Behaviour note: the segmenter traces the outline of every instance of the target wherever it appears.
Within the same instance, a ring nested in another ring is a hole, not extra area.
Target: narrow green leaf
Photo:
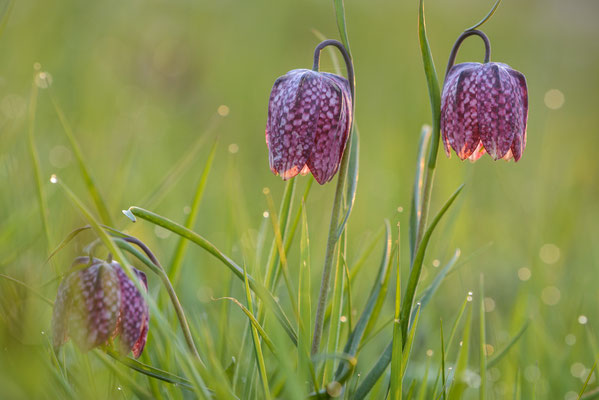
[[[400,253],[398,250],[397,255],[396,282],[395,305],[393,328],[392,351],[390,385],[390,394],[389,398],[392,400],[402,400],[402,389],[403,379],[401,379],[402,365],[402,356],[403,340],[401,336],[400,311],[401,309],[401,278],[400,257]],[[398,248],[402,244],[398,235]]]
[[[454,379],[448,395],[448,400],[458,400],[462,398],[462,395],[467,386],[466,374],[467,370],[469,354],[469,347],[472,318],[472,307],[469,307],[461,342],[461,346],[459,351],[454,373]]]
[[[435,293],[442,282],[455,265],[461,254],[460,249],[456,249],[453,256],[450,260],[439,272],[429,287],[425,289],[420,299],[421,306],[424,307],[428,304],[432,297]]]
[[[431,358],[427,353],[427,360],[424,375],[422,376],[421,383],[419,388],[417,400],[425,400],[427,394],[428,380],[430,366]]]
[[[374,366],[369,372],[357,388],[352,397],[352,398],[357,400],[365,398],[365,397],[372,389],[386,369],[390,362],[392,357],[392,352],[393,342],[392,340],[385,349]]]
[[[176,234],[186,238],[199,246],[218,259],[234,273],[240,280],[244,281],[244,274],[243,269],[236,264],[233,260],[223,253],[212,244],[200,235],[193,231],[169,219],[144,209],[137,207],[132,207],[122,212],[134,220],[136,216],[149,222],[162,227]],[[248,276],[249,284],[256,294],[270,307],[295,345],[297,344],[297,335],[280,305],[273,297],[271,293],[262,285],[249,275]]]
[[[518,369],[515,381],[513,399],[516,400],[521,400],[521,374],[520,369]]]
[[[355,356],[360,343],[361,342],[367,327],[372,318],[384,286],[388,283],[388,279],[390,270],[389,266],[391,257],[391,250],[392,246],[391,237],[391,229],[388,221],[385,221],[386,232],[382,259],[380,264],[378,273],[366,305],[354,329],[350,335],[344,349],[344,353]],[[336,371],[336,379],[344,373],[343,369],[341,365]]]
[[[339,237],[344,230],[354,205],[356,196],[359,173],[359,133],[356,122],[354,121],[352,130],[353,132],[350,136],[350,142],[349,149],[350,153],[348,167],[347,175],[346,192],[345,196],[347,204],[342,221],[337,231],[337,237]]]
[[[419,246],[418,247],[410,273],[407,287],[405,292],[401,315],[402,331],[402,337],[406,340],[413,302],[419,280],[426,249],[431,236],[440,220],[453,203],[463,188],[462,184],[447,201],[433,220],[423,236]]]
[[[0,10],[0,38],[7,24],[13,8],[15,3],[15,1],[13,0],[9,0],[4,3],[4,7]]]
[[[76,229],[70,232],[61,242],[50,254],[46,259],[46,263],[55,255],[61,250],[72,240],[80,233],[91,228],[90,226],[85,226]]]
[[[523,335],[528,327],[531,320],[527,320],[516,334],[510,341],[502,350],[497,352],[491,359],[489,359],[486,365],[486,368],[489,369],[496,365],[509,351],[517,342]]]
[[[415,255],[415,251],[417,232],[422,212],[422,194],[424,182],[424,175],[427,151],[431,136],[431,127],[427,125],[423,125],[421,129],[416,171],[413,188],[412,202],[411,206],[410,217],[409,235],[410,243],[410,258],[412,262]]]
[[[193,200],[190,208],[190,212],[185,223],[185,227],[192,230],[196,222],[199,211],[199,209],[203,196],[216,151],[218,142],[215,140],[209,154],[195,192]],[[176,285],[179,279],[181,268],[186,251],[188,242],[185,238],[181,237],[179,241],[170,266],[169,275],[170,280]]]
[[[486,372],[487,368],[486,365],[487,361],[486,352],[486,339],[485,320],[484,297],[484,279],[481,273],[480,280],[479,309],[479,330],[480,338],[479,336],[480,369],[479,373],[480,375],[481,381],[479,389],[479,400],[486,400]]]
[[[66,117],[52,91],[50,91],[50,98],[56,113],[58,117],[64,132],[69,142],[75,156],[79,169],[89,193],[98,211],[101,221],[105,224],[110,225],[114,225],[106,204],[88,168],[82,152],[69,123]]]
[[[334,4],[337,24],[338,30],[343,44],[346,48],[349,54],[351,55],[346,23],[345,13],[344,2],[343,0],[334,0]]]
[[[501,2],[501,0],[497,0],[492,8],[486,16],[480,21],[476,24],[465,30],[467,31],[474,30],[480,27],[492,17]]]
[[[264,395],[267,400],[271,398],[268,382],[268,377],[266,372],[266,368],[262,351],[260,339],[258,335],[258,331],[257,327],[260,326],[253,316],[253,311],[252,296],[249,285],[247,272],[244,267],[244,276],[245,292],[248,305],[248,311],[247,315],[251,316],[252,326],[252,335],[256,359],[259,367],[260,375],[263,386]],[[270,342],[270,339],[267,340],[266,333],[262,330],[266,343]],[[271,349],[274,350],[274,345]],[[238,302],[239,305],[242,305]]]
[[[337,353],[341,328],[341,318],[343,303],[343,296],[345,281],[345,276],[343,272],[342,250],[346,242],[346,236],[344,231],[339,242],[343,244],[337,248],[337,254],[333,279],[333,285],[332,289],[333,293],[331,305],[331,312],[329,320],[329,329],[327,343],[327,353],[332,354]],[[324,362],[323,378],[324,382],[329,382],[332,378],[332,372],[334,367],[333,363],[337,360],[332,360],[332,362]]]
[[[595,361],[584,383],[584,384],[579,393],[578,400],[580,400],[585,392],[589,382],[591,378],[592,377],[597,365],[597,361]]]
[[[228,300],[232,302],[238,306],[246,315],[250,321],[251,325],[256,329],[258,334],[262,337],[265,343],[268,347],[274,354],[276,350],[271,340],[268,336],[266,332],[253,315],[252,311],[247,308],[240,302],[236,299],[232,297],[222,297],[220,298],[216,298],[212,300],[216,301],[223,300]]]

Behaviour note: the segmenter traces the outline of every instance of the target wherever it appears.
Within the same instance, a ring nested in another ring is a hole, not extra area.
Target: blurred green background
[[[116,227],[141,238],[168,264],[178,238],[146,223],[131,224],[119,211],[133,205],[148,207],[147,201],[171,168],[201,139],[203,144],[190,167],[151,210],[183,223],[214,136],[219,138],[217,154],[195,229],[239,261],[243,246],[253,247],[267,206],[262,188],[269,187],[277,204],[285,184],[270,172],[264,135],[269,92],[276,78],[294,68],[310,68],[318,31],[329,38],[339,38],[331,1],[154,1],[17,1],[15,5],[0,42],[0,273],[20,279],[54,299],[56,287],[54,277],[42,228],[27,138],[27,114],[35,62],[52,76],[51,90],[71,124],[91,170],[108,203]],[[439,319],[451,325],[468,290],[478,294],[480,274],[484,274],[487,311],[487,341],[501,348],[529,316],[532,322],[521,342],[490,375],[493,398],[509,398],[518,370],[523,378],[524,398],[570,399],[578,391],[595,360],[598,324],[599,200],[598,114],[599,102],[599,3],[594,0],[505,0],[484,28],[492,43],[492,60],[506,63],[527,75],[529,90],[528,143],[521,162],[494,162],[486,155],[474,165],[440,153],[431,209],[434,213],[462,182],[467,186],[433,238],[424,267],[424,282],[430,282],[438,269],[460,247],[463,260],[423,313],[414,354],[423,361],[426,350],[439,348]],[[420,126],[431,119],[417,36],[417,1],[346,0],[348,30],[355,64],[357,88],[356,118],[361,134],[359,187],[347,237],[350,259],[358,255],[367,240],[381,228],[385,218],[402,225],[402,264],[408,268],[407,225]],[[6,279],[0,282],[0,398],[49,397],[43,390],[52,376],[43,360],[51,310]],[[93,208],[69,145],[46,90],[40,89],[34,131],[49,206],[51,248],[85,221],[48,177],[54,172]],[[209,299],[230,294],[230,273],[199,249],[190,247],[178,291],[191,316],[206,315],[216,335],[221,304]],[[492,2],[475,0],[428,0],[425,6],[429,38],[440,78],[454,39],[486,14]],[[308,203],[314,297],[319,285],[334,184],[313,187]],[[380,260],[378,246],[352,289],[356,310],[361,310]],[[93,237],[87,233],[54,258],[61,272]],[[482,61],[484,49],[479,39],[469,39],[462,48],[457,61]],[[364,355],[365,366],[381,352],[390,337],[389,329],[372,341]],[[245,317],[234,309],[225,340],[235,343]],[[380,320],[387,320],[393,312],[391,292]],[[292,273],[297,276],[297,245],[289,256]],[[324,53],[320,68],[332,71],[332,59]],[[216,114],[222,104],[229,108],[226,118]],[[299,178],[298,193],[302,193],[306,178]]]

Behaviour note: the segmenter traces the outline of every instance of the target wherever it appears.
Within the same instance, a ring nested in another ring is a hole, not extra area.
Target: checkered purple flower
[[[55,348],[60,348],[70,336],[83,352],[105,344],[118,336],[118,348],[123,354],[131,351],[136,358],[140,356],[146,343],[149,315],[148,307],[143,296],[118,263],[94,259],[91,266],[71,273],[64,278],[59,287],[52,318],[53,344]],[[145,273],[133,268],[134,273],[142,286],[148,289]]]
[[[460,159],[469,159],[474,162],[486,152],[495,160],[502,158],[508,160],[512,158],[516,161],[520,159],[526,144],[526,132],[528,112],[528,92],[526,80],[523,74],[502,63],[490,62],[490,44],[486,34],[477,30],[468,30],[458,38],[451,52],[441,99],[441,131],[446,153],[450,157],[450,147],[454,150]],[[460,46],[465,39],[474,35],[479,36],[485,44],[485,60],[484,64],[472,63],[453,64]]]
[[[304,69],[297,69],[289,72],[275,81],[270,97],[266,130],[266,140],[269,150],[270,169],[276,174],[287,180],[299,174],[305,175],[310,171],[318,183],[323,184],[331,180],[338,170],[349,135],[352,121],[352,98],[349,82],[341,76]]]

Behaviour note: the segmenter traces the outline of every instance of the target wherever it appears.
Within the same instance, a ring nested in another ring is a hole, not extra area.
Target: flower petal
[[[505,156],[514,141],[514,136],[517,130],[517,118],[514,114],[517,108],[516,102],[518,88],[513,85],[512,80],[504,64],[494,63],[488,63],[483,66],[482,72],[477,76],[479,127],[481,140],[487,152],[496,160]]]
[[[307,163],[310,170],[318,183],[322,185],[332,179],[339,167],[346,145],[349,136],[352,118],[352,100],[348,81],[344,78],[332,74],[322,73],[324,86],[320,94],[320,111],[316,130],[315,143]]]
[[[515,161],[519,160],[526,145],[526,135],[528,111],[528,92],[526,80],[523,74],[515,70],[508,69],[508,72],[514,81],[514,84],[520,89],[517,98],[517,107],[519,111],[519,115],[521,119],[511,148]]]
[[[147,336],[147,330],[148,308],[144,298],[131,279],[128,277],[119,264],[113,262],[113,266],[117,273],[120,284],[121,302],[119,327],[120,335],[120,345],[122,353],[127,353],[135,347],[141,336],[143,336],[143,342],[145,345],[145,336]],[[141,284],[147,288],[147,284],[144,273],[135,269],[133,271],[137,276]],[[140,355],[143,348],[142,344],[134,354],[136,358]]]
[[[56,351],[65,343],[68,338],[68,324],[69,316],[72,300],[72,291],[73,283],[77,278],[76,273],[72,273],[63,279],[59,286],[55,303],[54,304],[52,320],[53,345]]]
[[[271,92],[266,130],[266,136],[269,149],[269,158],[271,170],[286,180],[291,178],[298,174],[306,164],[313,147],[320,104],[320,94],[322,90],[323,82],[318,73],[308,70],[293,70],[276,81]]]
[[[73,300],[72,311],[69,315],[69,334],[82,351],[87,351],[106,342],[116,328],[120,307],[121,298],[118,277],[114,269],[107,263],[97,263],[89,267],[79,271],[73,285]]]

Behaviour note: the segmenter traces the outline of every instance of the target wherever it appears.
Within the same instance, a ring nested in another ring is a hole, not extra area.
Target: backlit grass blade
[[[366,328],[370,321],[384,285],[388,282],[389,272],[389,266],[391,255],[391,249],[392,245],[391,238],[391,230],[388,221],[385,222],[386,232],[382,259],[376,279],[365,307],[354,329],[350,335],[344,349],[344,353],[355,356],[360,343],[364,335]],[[336,378],[342,375],[344,371],[341,365],[336,372]]]
[[[351,398],[357,400],[364,399],[369,392],[370,392],[381,376],[387,368],[391,360],[392,356],[392,352],[393,342],[391,341],[385,349],[374,366],[362,380]]]
[[[87,230],[91,229],[91,227],[89,226],[85,226],[76,229],[70,232],[57,246],[50,254],[47,258],[46,261],[47,262],[55,255],[61,250],[72,240],[80,233]]]
[[[390,385],[390,392],[389,399],[394,400],[402,400],[402,384],[403,380],[400,378],[402,366],[402,355],[403,341],[401,335],[400,315],[401,297],[401,272],[399,260],[399,251],[398,253],[396,275],[395,311],[394,313],[392,351]]]
[[[420,299],[421,307],[425,307],[429,302],[436,291],[445,278],[455,265],[461,254],[460,249],[456,249],[453,256],[450,260],[439,272],[433,281],[427,289],[425,289]]]
[[[493,357],[489,359],[486,365],[486,368],[489,369],[495,366],[509,351],[518,341],[522,337],[529,325],[530,321],[531,320],[527,320],[516,334],[504,348],[496,353]]]
[[[237,305],[249,319],[252,326],[262,338],[269,349],[274,353],[277,353],[271,340],[266,332],[263,328],[258,322],[251,311],[240,302],[236,299],[232,297],[222,297],[220,298],[215,298],[214,301],[224,300],[228,300]]]
[[[454,372],[454,379],[448,395],[448,400],[458,400],[462,398],[463,393],[467,386],[466,374],[467,370],[469,355],[469,348],[472,319],[472,307],[468,307],[467,315],[461,341],[461,346],[458,353],[458,356]]]
[[[385,225],[383,225],[378,231],[377,233],[373,235],[369,242],[364,248],[360,254],[356,259],[351,265],[350,272],[350,281],[354,281],[357,275],[361,269],[366,263],[379,241],[385,233]]]
[[[344,230],[354,205],[356,196],[359,173],[359,154],[360,150],[359,145],[359,133],[356,122],[354,120],[352,131],[354,132],[350,135],[351,139],[349,145],[349,149],[345,150],[350,152],[348,166],[345,198],[346,203],[346,207],[342,221],[337,231],[337,237],[339,237]]]
[[[32,167],[36,186],[39,209],[41,214],[42,229],[44,234],[47,251],[51,251],[51,242],[49,226],[47,202],[44,186],[44,182],[41,176],[41,169],[39,156],[35,141],[35,123],[38,95],[38,87],[34,76],[32,84],[28,109],[28,144]],[[39,73],[36,69],[35,74]]]
[[[422,237],[416,253],[405,292],[404,299],[402,303],[401,319],[402,329],[402,336],[406,341],[409,322],[415,294],[420,277],[426,249],[431,236],[440,220],[453,203],[463,188],[462,184],[447,201],[432,221],[426,232]]]
[[[484,279],[482,273],[480,277],[479,312],[479,337],[480,369],[479,373],[481,380],[479,390],[479,400],[486,400],[486,372],[487,368],[486,345],[485,308],[484,303]]]
[[[176,234],[186,238],[199,246],[218,259],[234,273],[240,280],[244,281],[244,271],[233,260],[223,253],[212,244],[200,235],[193,231],[169,219],[144,209],[137,207],[131,207],[123,212],[134,222],[136,216],[151,223],[162,227]],[[262,285],[248,274],[248,279],[250,286],[258,296],[263,301],[270,307],[275,314],[294,344],[297,345],[297,335],[279,304],[273,297],[271,293]]]
[[[337,353],[338,346],[341,327],[341,318],[343,303],[343,296],[345,281],[345,276],[343,270],[343,258],[342,253],[346,246],[346,242],[347,238],[345,232],[341,234],[340,245],[337,249],[337,256],[334,263],[335,269],[333,279],[331,310],[329,321],[329,329],[326,347],[328,355]],[[331,381],[334,365],[331,365],[337,360],[332,360],[324,362],[323,380],[325,383]]]
[[[79,169],[88,191],[98,211],[101,221],[105,224],[113,226],[114,224],[105,201],[93,178],[85,160],[79,144],[76,139],[71,126],[57,100],[50,88],[50,98],[61,125],[76,158]]]
[[[190,208],[190,212],[185,223],[185,227],[192,230],[196,222],[200,206],[216,151],[218,142],[215,141],[209,154],[195,192],[193,200]],[[179,241],[170,266],[169,275],[170,280],[176,285],[179,279],[181,268],[186,251],[188,243],[186,239],[181,237]]]
[[[252,326],[252,335],[254,346],[255,355],[259,368],[261,381],[263,385],[264,398],[268,400],[271,399],[270,389],[268,383],[268,376],[266,372],[266,368],[261,346],[260,338],[258,332],[257,326],[260,326],[253,316],[253,307],[252,296],[249,285],[247,273],[244,267],[244,282],[246,298],[248,305],[248,316],[251,316]],[[264,332],[263,340],[270,342],[270,339],[267,339],[266,333]]]
[[[588,385],[592,377],[597,365],[597,361],[595,361],[591,369],[588,374],[583,386],[580,391],[578,396],[578,400],[580,400],[583,396],[584,392],[585,392]]]
[[[410,213],[409,240],[410,238],[410,260],[413,260],[415,253],[416,238],[422,212],[422,194],[424,182],[424,172],[426,161],[427,150],[430,142],[431,134],[431,129],[429,125],[424,125],[421,130],[417,160],[417,165],[413,188],[412,201]]]

